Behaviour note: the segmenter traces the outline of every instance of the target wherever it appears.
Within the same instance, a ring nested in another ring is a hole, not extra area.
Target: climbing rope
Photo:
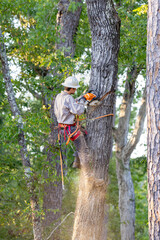
[[[102,118],[110,116],[114,116],[114,114],[109,114],[105,115],[97,117],[91,119],[83,118],[78,120],[81,121],[86,120],[86,119],[91,121]]]
[[[64,191],[64,182],[63,169],[63,158],[62,154],[61,143],[60,135],[58,132],[58,138],[60,149],[60,161],[61,169],[62,183],[62,188]]]

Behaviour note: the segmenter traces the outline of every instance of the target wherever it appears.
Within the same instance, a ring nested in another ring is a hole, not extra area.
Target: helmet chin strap
[[[73,95],[76,91],[76,89],[75,88],[71,88],[69,91],[65,90],[63,91],[71,95]],[[72,89],[74,89],[74,92],[72,92]]]

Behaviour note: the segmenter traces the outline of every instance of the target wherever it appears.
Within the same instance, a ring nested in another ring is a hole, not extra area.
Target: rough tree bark
[[[8,97],[8,101],[10,105],[13,116],[16,118],[17,122],[18,131],[19,131],[18,137],[19,144],[21,147],[20,151],[23,165],[26,176],[26,180],[28,188],[28,190],[30,194],[30,198],[32,213],[32,218],[33,228],[34,240],[42,240],[42,232],[40,216],[37,214],[39,210],[39,207],[37,197],[35,193],[34,192],[34,181],[30,174],[30,168],[31,166],[30,161],[28,156],[26,143],[23,128],[23,121],[19,110],[15,99],[15,96],[11,80],[9,66],[7,57],[6,53],[6,49],[4,43],[3,36],[0,27],[0,58],[2,65],[2,69],[4,80],[5,80],[6,90]]]
[[[72,240],[98,240],[107,239],[104,236],[104,216],[105,198],[107,177],[109,161],[112,149],[112,137],[113,117],[109,117],[93,121],[87,120],[87,128],[88,134],[87,141],[88,147],[84,142],[81,151],[81,158],[82,164],[80,176],[80,181],[79,192],[77,201],[74,226]],[[117,85],[118,54],[119,48],[119,42],[120,20],[114,8],[113,2],[110,0],[86,0],[92,37],[92,61],[91,76],[89,88],[96,90],[100,93],[101,96],[111,89],[116,89]],[[115,94],[110,94],[102,103],[101,105],[94,108],[90,106],[87,112],[87,117],[92,118],[114,112],[115,104]]]
[[[119,204],[120,218],[121,226],[120,224],[121,234],[121,240],[131,240],[135,239],[135,201],[134,188],[130,170],[130,157],[138,142],[140,138],[143,128],[146,112],[146,87],[144,90],[141,106],[140,106],[138,115],[136,119],[135,127],[131,137],[128,139],[131,108],[134,96],[135,90],[135,86],[136,80],[141,69],[133,65],[132,71],[128,72],[123,96],[119,114],[119,119],[118,128],[114,130],[114,136],[116,148],[115,150],[116,156],[116,166],[117,176],[119,191]]]
[[[72,0],[60,0],[58,9],[57,20],[57,26],[59,26],[59,40],[56,47],[58,49],[64,49],[65,47],[65,56],[69,56],[74,57],[75,49],[75,39],[74,39],[76,34],[78,25],[79,25],[79,21],[82,8],[82,0],[74,0],[74,3],[79,5],[75,11],[68,10],[69,6],[72,2]]]
[[[68,56],[73,57],[75,53],[75,36],[78,26],[82,7],[80,6],[73,12],[68,10],[70,4],[70,0],[62,0],[59,2],[57,18],[57,23],[59,34],[59,41],[56,47],[58,49],[65,49],[64,54],[66,58]],[[59,219],[61,215],[60,211],[55,214],[54,214],[53,210],[57,209],[61,209],[62,199],[62,186],[61,181],[57,181],[53,183],[46,184],[44,188],[45,193],[44,196],[44,202],[43,206],[45,213],[45,215],[44,226],[48,226]],[[49,139],[49,144],[53,148],[49,150],[47,156],[47,161],[52,162],[55,155],[56,150],[55,147],[57,139],[57,129],[56,131],[54,127],[58,125],[57,124],[56,118],[54,114],[54,97],[51,106],[51,117],[53,121],[53,123],[51,126],[51,131]],[[57,175],[58,177],[61,174],[59,161],[59,157],[58,157],[56,165]],[[78,3],[82,3],[82,0],[76,0],[73,2]]]
[[[148,132],[147,143],[148,151],[147,149],[148,165],[148,208],[149,230],[149,235],[151,240],[156,240],[160,239],[160,103],[160,56],[160,0],[148,0],[148,24],[147,31],[148,29],[147,38],[147,126]]]

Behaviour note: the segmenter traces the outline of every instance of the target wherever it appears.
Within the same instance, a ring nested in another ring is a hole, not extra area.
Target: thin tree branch
[[[37,100],[41,100],[42,99],[41,95],[36,92],[30,87],[27,85],[23,83],[20,84],[33,95]]]
[[[130,116],[131,112],[131,107],[133,100],[135,92],[135,83],[138,76],[140,72],[141,68],[137,68],[137,66],[133,66],[132,70],[130,71],[128,71],[125,86],[125,88],[122,101],[120,108],[119,118],[118,131],[117,129],[118,136],[121,136],[120,140],[118,137],[118,140],[120,148],[124,147],[127,143],[128,132]]]
[[[117,128],[113,127],[112,130],[112,134],[115,141],[119,140],[118,139],[118,137]]]
[[[61,222],[61,223],[56,226],[47,238],[46,240],[49,240],[54,232],[59,228],[68,217],[72,214],[74,214],[74,212],[70,212],[70,213],[65,216],[65,217]]]
[[[139,141],[141,134],[143,130],[144,122],[146,114],[146,88],[145,86],[142,99],[141,104],[137,118],[135,125],[135,127],[133,133],[124,149],[123,148],[124,153],[128,156],[130,156]]]

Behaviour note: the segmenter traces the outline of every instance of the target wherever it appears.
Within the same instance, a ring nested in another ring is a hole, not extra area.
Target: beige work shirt
[[[84,108],[85,110],[84,104],[80,103],[77,103],[73,97],[71,95],[64,91],[63,91],[57,95],[55,101],[54,106],[54,110],[58,123],[68,124],[72,124],[75,123],[75,117],[76,115],[80,115],[84,113]]]

